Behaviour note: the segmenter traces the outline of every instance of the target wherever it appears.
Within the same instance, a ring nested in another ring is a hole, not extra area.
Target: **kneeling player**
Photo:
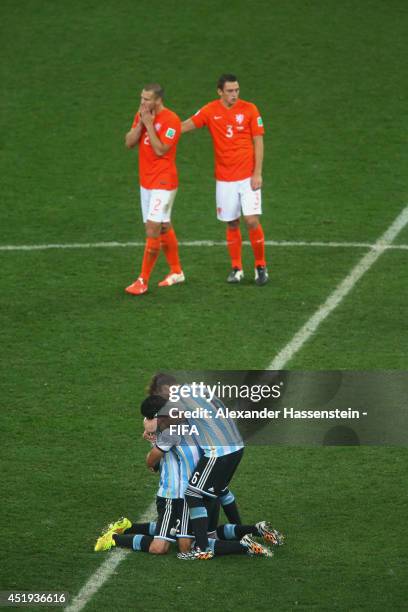
[[[157,500],[158,518],[157,522],[139,523],[132,524],[129,519],[123,518],[111,524],[98,540],[95,547],[96,551],[107,550],[114,546],[119,546],[156,554],[166,554],[171,543],[177,538],[180,552],[179,559],[190,559],[190,549],[193,538],[190,518],[187,505],[184,499],[164,499],[158,495]],[[179,477],[180,492],[185,491],[190,476],[200,455],[199,447],[190,439],[188,440],[178,436],[170,436],[168,431],[160,435],[158,440],[147,456],[147,465],[151,470],[160,464],[160,469],[169,474],[169,466],[172,470],[171,479],[174,485]],[[255,525],[242,526],[229,524],[217,528],[217,535],[220,539],[232,541],[220,541],[213,538],[209,538],[209,554],[205,558],[230,554],[243,554],[271,556],[271,550],[254,541],[250,534],[262,536],[265,540],[276,544],[276,531],[271,529],[267,523],[263,522]],[[156,419],[145,420],[145,437],[149,438],[156,429]],[[215,530],[218,513],[213,503],[210,522]],[[178,475],[173,460],[173,453],[178,454],[179,468]],[[225,501],[231,503],[231,499]]]
[[[169,404],[160,396],[153,395],[146,399],[142,406],[142,412],[147,419],[152,419],[156,413],[159,424],[159,429],[163,430],[148,457],[148,464],[151,468],[155,462],[162,460],[166,453],[174,451],[179,458],[181,491],[185,494],[182,525],[187,525],[186,533],[191,534],[194,530],[194,508],[192,513],[188,503],[187,493],[194,477],[202,464],[204,457],[198,438],[193,434],[181,435],[170,432],[169,426],[185,421],[183,417],[174,419],[169,416]],[[238,539],[240,542],[222,542],[208,537],[208,533],[216,529],[217,525],[220,505],[222,505],[228,517],[236,517],[236,523],[240,522],[239,515],[234,496],[225,485],[220,496],[210,495],[201,499],[207,515],[207,532],[208,544],[198,557],[195,551],[187,554],[180,554],[179,558],[186,559],[193,558],[210,559],[213,555],[228,554],[239,554],[248,553],[269,556],[270,551],[253,540],[250,534],[260,536],[274,544],[281,544],[280,534],[265,522],[243,526],[240,530],[238,525],[228,525],[225,539]],[[227,467],[227,472],[222,478],[228,477],[228,461],[220,462],[221,469]],[[222,538],[223,530],[217,530],[217,534]],[[187,508],[190,512],[188,517]]]
[[[188,505],[195,537],[195,547],[190,554],[191,559],[206,559],[212,556],[208,540],[208,502],[229,494],[228,486],[242,458],[244,446],[240,433],[234,421],[229,418],[216,418],[216,414],[219,408],[225,409],[224,404],[215,397],[211,401],[204,397],[195,397],[188,385],[184,385],[184,393],[177,403],[171,403],[172,416],[178,414],[177,418],[170,419],[174,422],[185,420],[197,432],[196,441],[204,453],[195,467],[185,492],[185,498]],[[165,419],[169,411],[168,403],[170,386],[177,384],[176,380],[172,375],[160,374],[156,376],[158,381],[154,391],[163,398],[163,407],[157,414]],[[205,414],[210,416],[193,418],[194,414]],[[238,517],[235,523],[241,522]]]
[[[152,461],[151,457],[154,446],[146,458],[149,469],[159,471],[160,480],[156,500],[158,519],[154,522],[133,524],[127,519],[120,519],[108,527],[97,541],[95,551],[107,550],[117,545],[154,554],[166,554],[171,544],[177,541],[177,532],[181,523],[180,519],[184,502],[183,497],[180,493],[180,469],[177,457],[174,452],[164,453],[156,460]],[[188,535],[180,534],[179,541],[179,551],[189,551],[191,542]],[[150,435],[156,430],[156,423],[149,424],[145,421],[145,434]],[[197,450],[196,462],[199,456],[199,451]]]

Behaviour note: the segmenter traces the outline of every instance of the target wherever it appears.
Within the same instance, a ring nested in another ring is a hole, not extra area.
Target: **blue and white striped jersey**
[[[156,496],[172,499],[183,497],[180,493],[180,471],[179,462],[176,453],[171,451],[165,453],[160,462],[159,471],[160,475],[159,488]]]
[[[200,458],[203,454],[203,452],[199,445],[187,446],[182,444],[174,447],[174,450],[178,455],[180,466],[180,493],[183,498],[189,481]]]
[[[190,397],[184,398],[180,398],[173,406],[183,410],[192,411],[196,412],[206,410],[208,416],[204,417],[185,417],[189,424],[197,428],[196,438],[206,457],[218,457],[230,454],[239,450],[244,447],[243,441],[237,426],[232,418],[223,416],[216,416],[218,410],[226,411],[226,408],[222,401],[215,397],[212,401],[202,397]]]
[[[159,435],[156,446],[167,454],[171,452],[176,454],[179,464],[180,484],[179,497],[184,497],[184,493],[189,481],[198,462],[203,453],[197,441],[196,436],[190,435],[186,435],[170,434],[170,430],[166,429]]]

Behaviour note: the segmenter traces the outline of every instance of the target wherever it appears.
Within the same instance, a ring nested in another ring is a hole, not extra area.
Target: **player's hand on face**
[[[262,186],[262,176],[258,174],[254,174],[251,178],[251,187],[253,191],[260,189]]]
[[[140,106],[139,111],[141,120],[144,124],[144,118],[146,114],[146,108],[144,104],[142,103]]]
[[[141,116],[143,111],[147,110],[146,104],[144,102],[140,102],[139,108],[138,111],[140,116]]]
[[[141,119],[145,126],[152,125],[153,123],[153,115],[151,111],[144,105],[141,105],[141,109],[140,113]]]
[[[149,432],[144,431],[142,435],[143,438],[148,441],[152,443],[155,443],[157,438],[156,434],[152,433],[147,433]]]

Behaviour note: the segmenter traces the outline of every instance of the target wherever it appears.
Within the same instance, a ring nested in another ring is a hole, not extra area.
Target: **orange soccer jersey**
[[[155,153],[151,145],[150,140],[145,127],[143,126],[139,142],[139,175],[140,185],[147,189],[155,189],[172,190],[177,188],[178,184],[178,178],[176,164],[176,146],[181,133],[181,122],[178,116],[167,108],[163,108],[154,118],[154,126],[157,134],[162,143],[172,146],[165,155],[159,156]],[[136,127],[140,120],[140,116],[137,112],[132,125],[132,128]]]
[[[262,119],[256,105],[239,99],[230,109],[225,107],[219,99],[204,105],[191,119],[197,128],[207,126],[212,136],[215,154],[215,176],[218,181],[236,181],[248,178],[252,175],[255,163],[253,137],[264,134]]]

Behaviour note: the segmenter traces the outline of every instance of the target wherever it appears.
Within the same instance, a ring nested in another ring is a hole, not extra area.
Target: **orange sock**
[[[144,281],[148,283],[149,278],[158,257],[160,250],[160,237],[155,238],[146,238],[146,242],[140,276],[143,277]]]
[[[259,225],[254,229],[249,229],[249,236],[253,251],[255,259],[255,266],[266,266],[265,256],[265,252],[264,235],[263,230],[261,224],[257,224]]]
[[[227,226],[226,234],[227,244],[228,250],[231,258],[232,264],[232,268],[242,269],[242,261],[241,257],[242,245],[242,238],[241,233],[239,227],[233,228]]]
[[[181,268],[178,251],[178,243],[176,235],[174,229],[171,227],[167,232],[160,235],[160,239],[161,247],[165,255],[167,261],[170,268],[170,272],[180,274],[182,270]]]

